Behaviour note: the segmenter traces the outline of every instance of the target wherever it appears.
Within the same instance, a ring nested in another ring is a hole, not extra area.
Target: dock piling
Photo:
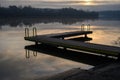
[[[85,38],[87,38],[87,34],[85,34]]]
[[[35,42],[35,45],[38,45],[38,42]]]

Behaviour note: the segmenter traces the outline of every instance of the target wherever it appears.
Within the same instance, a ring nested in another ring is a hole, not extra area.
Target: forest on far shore
[[[12,17],[10,18],[15,17],[35,17],[39,18],[37,17],[42,18],[97,18],[99,17],[99,13],[98,12],[90,11],[79,10],[71,8],[65,8],[57,9],[43,8],[34,8],[30,6],[19,7],[15,6],[11,6],[7,7],[0,7],[0,15],[1,19],[3,16],[3,18],[8,17]]]

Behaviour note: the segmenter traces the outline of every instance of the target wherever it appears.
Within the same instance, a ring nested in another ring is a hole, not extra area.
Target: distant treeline
[[[98,18],[99,15],[98,12],[92,12],[88,11],[78,10],[71,8],[54,9],[46,8],[33,8],[30,6],[20,7],[14,6],[10,6],[6,8],[4,7],[0,7],[0,17],[38,17],[42,18],[40,17],[45,18]]]
[[[78,22],[82,23],[83,21],[92,20],[97,20],[95,19],[87,19],[73,18],[67,19],[69,18],[0,18],[0,27],[6,25],[10,25],[8,26],[15,27],[20,26],[21,27],[28,26],[32,26],[32,25],[40,23],[41,25],[41,23],[45,24],[54,23],[59,23],[65,25],[70,25],[74,24]]]
[[[102,19],[100,18],[107,19],[111,19],[120,20],[120,10],[116,11],[103,11],[99,12],[99,18]]]

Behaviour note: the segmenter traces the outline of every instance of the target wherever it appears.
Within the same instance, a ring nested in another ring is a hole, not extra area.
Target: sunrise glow
[[[95,5],[92,0],[85,0],[84,4],[82,4],[87,6],[88,4],[88,6],[91,5]]]

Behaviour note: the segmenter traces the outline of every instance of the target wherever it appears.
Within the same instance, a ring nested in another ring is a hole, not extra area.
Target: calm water
[[[85,24],[91,24],[91,29],[93,32],[93,34],[90,34],[89,37],[91,37],[93,40],[89,42],[93,43],[109,45],[114,46],[119,46],[120,48],[120,21],[114,20],[91,20],[83,21],[71,20],[67,22],[62,20],[60,21],[52,20],[54,21],[40,20],[35,20],[37,21],[30,19],[32,20],[28,21],[32,23],[27,23],[26,19],[21,22],[23,23],[19,23],[19,20],[13,20],[13,23],[12,20],[1,21],[0,26],[0,80],[22,80],[26,79],[30,80],[35,79],[41,76],[54,74],[60,72],[64,72],[62,71],[68,70],[72,68],[77,68],[79,67],[83,69],[88,69],[94,66],[90,65],[85,64],[65,59],[52,56],[40,53],[38,53],[36,57],[34,56],[33,55],[31,50],[30,54],[30,58],[26,58],[25,55],[26,54],[25,51],[24,47],[31,44],[35,44],[24,40],[24,28],[26,27],[30,27],[30,29],[34,28],[32,27],[37,27],[38,31],[38,34],[44,34],[57,33],[73,31],[80,30],[80,25],[84,23]],[[31,31],[31,35],[32,35],[32,31]]]

